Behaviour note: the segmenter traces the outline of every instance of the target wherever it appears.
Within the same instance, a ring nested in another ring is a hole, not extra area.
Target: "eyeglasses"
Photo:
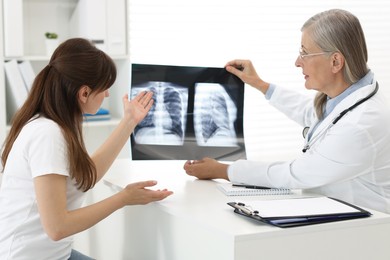
[[[305,54],[305,53],[301,48],[299,51],[299,57],[303,60],[307,57],[314,56],[323,55],[328,53],[332,53],[329,51],[321,52],[313,53]]]

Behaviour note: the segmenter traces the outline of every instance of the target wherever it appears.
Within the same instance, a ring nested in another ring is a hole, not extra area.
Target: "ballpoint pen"
[[[271,188],[263,186],[250,185],[242,184],[232,184],[233,187],[240,187],[250,189],[271,189]]]

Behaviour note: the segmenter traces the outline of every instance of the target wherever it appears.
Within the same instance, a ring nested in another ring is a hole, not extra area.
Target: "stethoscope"
[[[318,134],[311,139],[311,140],[306,143],[302,150],[303,154],[304,153],[311,148],[309,147],[314,143],[322,136],[332,127],[345,115],[349,112],[363,103],[368,100],[376,94],[379,88],[379,85],[376,81],[376,86],[374,90],[368,95],[365,97],[357,101],[356,103],[344,110],[335,118],[333,120],[329,125],[329,126],[324,129]],[[305,139],[309,131],[310,127],[308,126],[303,129],[302,134]]]

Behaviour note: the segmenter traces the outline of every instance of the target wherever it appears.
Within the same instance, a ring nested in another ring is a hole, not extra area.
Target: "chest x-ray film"
[[[244,83],[237,77],[229,73],[223,68],[193,67],[132,64],[132,70],[130,96],[132,100],[140,91],[152,91],[154,103],[151,109],[143,121],[139,123],[131,136],[131,151],[133,160],[176,160],[199,159],[207,156],[220,160],[233,161],[239,159],[246,159],[243,131],[243,115]]]

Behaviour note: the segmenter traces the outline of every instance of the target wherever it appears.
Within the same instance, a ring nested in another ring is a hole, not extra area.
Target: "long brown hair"
[[[83,138],[82,127],[83,115],[78,99],[78,91],[84,85],[90,87],[93,93],[98,93],[104,91],[112,86],[116,79],[116,68],[112,59],[102,51],[96,48],[90,41],[80,38],[73,38],[66,41],[59,45],[53,54],[49,63],[36,77],[34,81],[29,95],[23,106],[17,111],[12,120],[12,127],[5,141],[1,158],[4,170],[10,151],[22,128],[37,115],[50,119],[57,123],[61,129],[67,144],[67,154],[69,161],[70,176],[75,179],[79,189],[86,191],[94,186],[97,178],[95,165],[86,150]]]
[[[339,52],[345,57],[345,65],[343,69],[344,81],[350,85],[355,83],[367,74],[369,70],[367,65],[368,55],[364,33],[360,23],[357,17],[351,13],[347,11],[339,9],[332,9],[317,14],[315,15],[305,22],[300,31],[307,31],[311,36],[314,42],[319,46],[322,51],[331,52]],[[323,109],[327,100],[327,96],[323,93],[319,92],[316,97],[314,105],[315,105],[318,118],[322,119],[323,113]]]

